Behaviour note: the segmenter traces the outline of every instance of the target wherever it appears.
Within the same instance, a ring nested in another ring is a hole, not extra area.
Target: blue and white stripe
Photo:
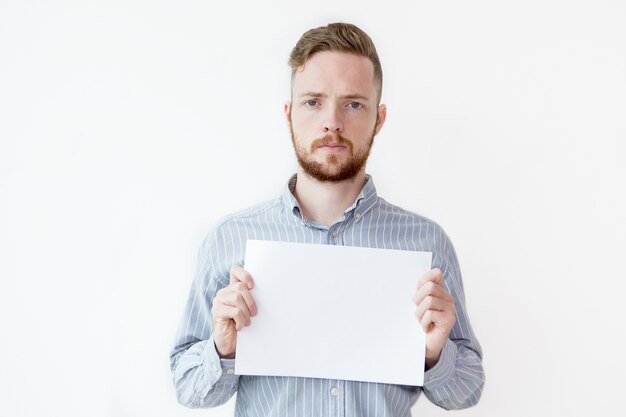
[[[459,265],[453,246],[442,228],[433,221],[390,204],[378,196],[373,181],[370,176],[353,206],[346,210],[341,220],[329,227],[303,218],[297,201],[293,195],[296,179],[293,175],[279,198],[224,218],[207,236],[199,252],[197,276],[193,282],[170,361],[178,401],[189,408],[212,407],[224,404],[237,391],[236,416],[411,416],[410,409],[422,391],[434,403],[446,409],[466,408],[478,403],[484,383],[481,349],[468,320]],[[283,377],[238,376],[233,373],[235,360],[223,360],[218,357],[211,335],[211,305],[216,292],[229,283],[229,270],[232,265],[243,265],[247,239],[353,246],[433,252],[433,266],[443,270],[446,289],[455,297],[457,319],[437,365],[425,372],[423,387],[418,387],[326,379]]]

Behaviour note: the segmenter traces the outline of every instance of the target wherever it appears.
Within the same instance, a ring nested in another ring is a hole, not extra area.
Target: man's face
[[[373,64],[368,58],[344,53],[323,51],[315,54],[294,75],[292,83],[292,102],[285,103],[285,111],[298,161],[304,172],[319,181],[337,182],[351,179],[364,170],[374,138],[384,123],[386,112],[385,105],[378,106]]]

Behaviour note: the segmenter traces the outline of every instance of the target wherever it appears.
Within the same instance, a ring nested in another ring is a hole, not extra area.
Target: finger
[[[244,282],[237,282],[228,286],[239,293],[246,305],[251,316],[255,316],[257,313],[257,306],[255,301],[250,291]]]
[[[425,312],[429,310],[438,311],[449,311],[453,308],[453,304],[448,301],[441,298],[431,296],[427,296],[418,306],[416,313],[417,318],[420,320],[422,319]]]
[[[230,283],[232,284],[241,282],[244,286],[241,290],[242,295],[245,301],[252,316],[256,315],[258,311],[257,308],[256,303],[251,295],[248,290],[251,290],[254,286],[254,282],[249,272],[242,268],[236,265],[232,265],[230,272]]]
[[[221,302],[225,304],[242,308],[241,304],[238,301],[239,297],[241,299],[247,308],[248,316],[255,316],[257,313],[257,308],[256,303],[249,290],[243,282],[235,282],[222,289],[217,292],[214,302]]]
[[[242,282],[246,285],[248,289],[252,289],[254,286],[254,282],[250,273],[243,268],[237,265],[233,265],[230,270],[230,284],[237,282]]]
[[[244,299],[242,293],[234,289],[229,286],[229,290],[225,291],[221,293],[219,299],[217,297],[215,302],[222,304],[227,306],[236,308],[242,312],[244,316],[246,322],[249,322],[250,316],[250,311],[247,304]],[[243,285],[245,284],[240,283],[239,283],[233,285]]]
[[[417,288],[419,288],[428,282],[433,282],[438,285],[443,286],[443,272],[438,268],[434,268],[422,275],[418,282]]]
[[[456,321],[456,313],[454,309],[450,311],[445,311],[427,310],[424,315],[420,321],[420,323],[425,330],[426,331],[436,328],[448,333],[448,335],[454,325]]]
[[[449,292],[443,287],[436,284],[431,280],[420,287],[415,293],[412,299],[413,302],[418,305],[427,297],[430,296],[441,298],[448,301],[453,301],[453,298]]]
[[[420,321],[420,323],[424,331],[427,332],[433,327],[431,326],[440,327],[444,327],[447,322],[447,314],[443,312],[439,311],[431,310],[427,310]]]
[[[227,305],[220,305],[216,310],[216,317],[222,320],[233,320],[237,331],[241,330],[249,324],[241,310],[235,307]]]
[[[225,304],[221,302],[216,302],[213,306],[211,314],[213,318],[213,322],[234,322],[236,329],[239,330],[244,327],[250,324],[249,317],[246,317],[245,312],[239,308],[231,305]]]
[[[249,290],[245,288],[245,290],[241,292],[241,294],[247,306],[251,316],[256,316],[258,312],[256,303]]]

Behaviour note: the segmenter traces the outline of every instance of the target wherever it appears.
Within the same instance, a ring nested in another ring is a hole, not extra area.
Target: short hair
[[[373,65],[374,69],[374,79],[376,84],[377,96],[377,102],[380,102],[382,91],[382,69],[378,55],[374,44],[372,40],[365,32],[355,25],[347,23],[338,22],[309,30],[302,35],[295,46],[291,51],[288,63],[292,70],[292,82],[298,68],[304,65],[311,56],[318,52],[328,51],[348,53],[369,58]]]

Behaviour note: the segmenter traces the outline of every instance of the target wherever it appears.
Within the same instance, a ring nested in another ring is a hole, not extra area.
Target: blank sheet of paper
[[[411,299],[415,292],[420,276],[431,268],[431,253],[326,245],[247,240],[244,268],[254,277],[255,285],[252,294],[258,306],[258,315],[251,318],[251,325],[238,332],[236,352],[235,373],[241,375],[294,376],[376,382],[418,386],[423,384],[425,352],[425,336],[415,315],[416,308]]]

